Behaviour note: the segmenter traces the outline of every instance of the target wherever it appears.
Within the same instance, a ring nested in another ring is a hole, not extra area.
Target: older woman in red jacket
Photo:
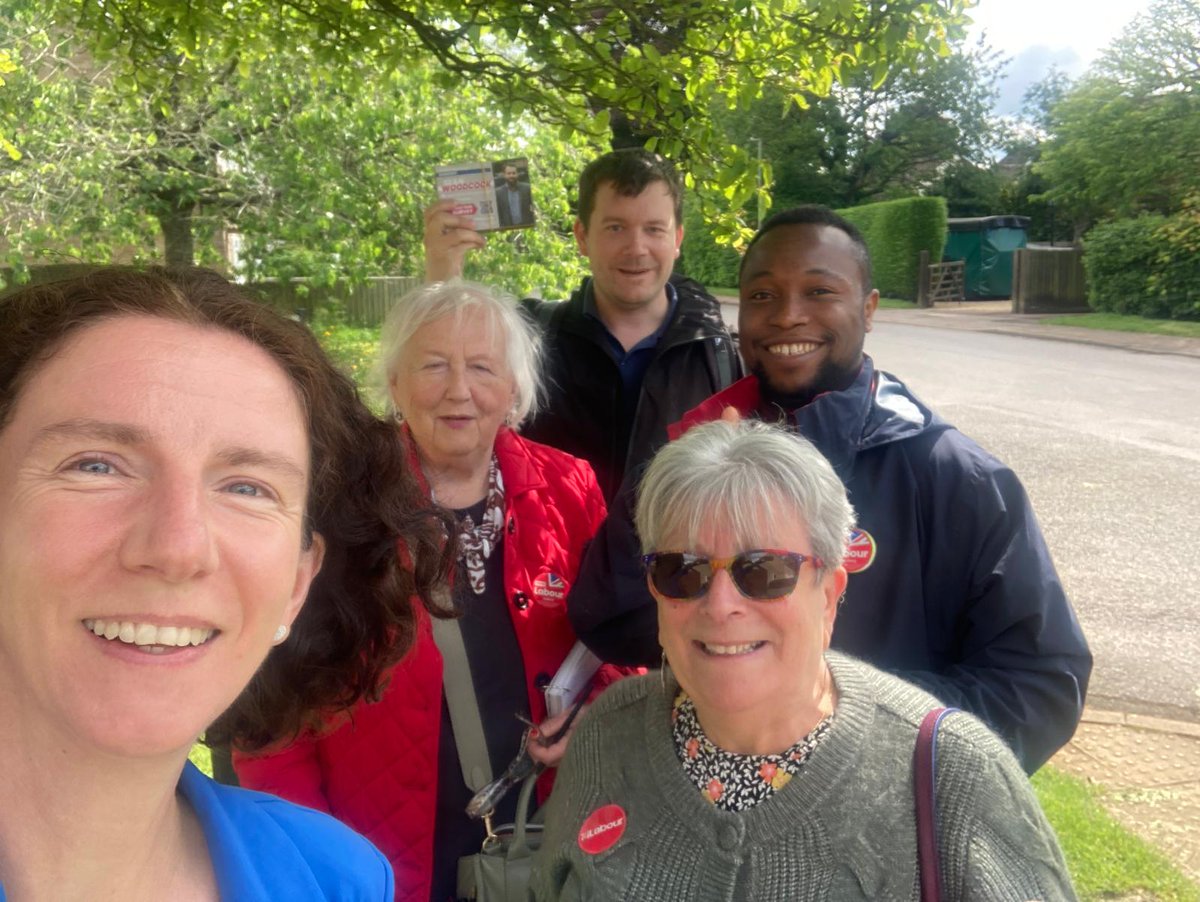
[[[518,436],[515,428],[534,411],[537,397],[538,336],[511,302],[478,285],[435,283],[412,292],[397,304],[382,332],[381,369],[398,422],[398,440],[407,444],[425,480],[430,499],[456,514],[459,566],[453,594],[470,672],[465,675],[478,703],[492,772],[499,775],[518,750],[524,726],[519,717],[542,723],[547,716],[542,692],[575,642],[564,603],[585,545],[605,516],[605,504],[588,463]],[[444,663],[428,617],[423,611],[415,650],[395,668],[380,702],[357,706],[348,720],[324,734],[307,736],[272,754],[234,759],[241,782],[333,814],[374,841],[394,865],[398,899],[442,902],[454,898],[458,857],[479,851],[484,829],[463,812],[474,791],[466,783],[444,690]],[[516,798],[509,797],[496,812],[499,822],[513,819]],[[538,751],[544,763],[556,764],[566,746]]]

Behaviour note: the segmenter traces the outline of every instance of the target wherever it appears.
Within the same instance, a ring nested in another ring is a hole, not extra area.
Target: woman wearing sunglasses
[[[828,648],[847,573],[840,563],[854,516],[843,487],[826,460],[805,440],[757,422],[716,422],[697,427],[659,452],[644,477],[635,513],[650,589],[657,601],[663,672],[623,681],[606,691],[579,728],[566,755],[547,812],[546,832],[534,883],[536,899],[777,900],[918,899],[919,888],[912,756],[920,722],[939,703],[925,692]],[[1075,898],[1058,845],[1017,762],[1001,741],[970,715],[956,713],[944,719],[937,738],[936,807],[944,899],[1014,900]]]

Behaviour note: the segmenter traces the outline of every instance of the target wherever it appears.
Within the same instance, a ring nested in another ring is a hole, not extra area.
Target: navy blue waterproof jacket
[[[1059,579],[1026,494],[1013,472],[922,404],[904,385],[865,358],[856,382],[845,391],[825,393],[788,416],[789,425],[823,451],[846,486],[859,523],[846,558],[850,581],[835,626],[831,645],[914,682],[949,704],[977,714],[1007,742],[1030,773],[1070,739],[1080,718],[1093,658]],[[632,519],[635,479],[628,478],[584,561],[567,603],[576,634],[604,659],[627,664],[656,665],[660,660],[655,609],[639,561],[641,550]],[[749,376],[695,408],[671,431],[674,438],[691,426],[717,418],[727,405],[755,417],[761,402],[756,379]]]

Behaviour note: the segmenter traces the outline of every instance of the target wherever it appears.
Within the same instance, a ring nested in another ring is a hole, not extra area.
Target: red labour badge
[[[608,804],[592,812],[583,823],[578,834],[578,844],[583,852],[594,855],[602,853],[615,845],[626,830],[626,814],[621,806],[614,804]]]
[[[537,576],[533,582],[533,593],[535,600],[546,606],[555,607],[565,599],[569,587],[566,581],[559,575],[553,572],[547,571]]]
[[[863,529],[852,529],[850,535],[843,564],[848,573],[855,573],[863,571],[870,567],[876,557],[877,545],[870,533]]]

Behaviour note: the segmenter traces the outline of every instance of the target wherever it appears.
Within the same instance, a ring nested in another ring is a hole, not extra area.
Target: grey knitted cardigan
[[[538,900],[652,900],[658,902],[849,900],[918,900],[919,894],[911,757],[920,720],[938,702],[925,692],[854,659],[832,652],[826,654],[840,696],[832,727],[798,775],[772,797],[743,813],[717,810],[690,783],[677,759],[671,735],[670,706],[678,685],[656,673],[617,682],[597,700],[572,739],[546,810],[546,833],[534,866],[533,897]],[[992,902],[1075,899],[1059,846],[1017,761],[997,737],[972,716],[959,713],[944,719],[938,736],[936,788],[944,899]],[[597,854],[584,853],[577,839],[587,816],[608,804],[619,804],[626,814],[625,830],[615,845]]]

